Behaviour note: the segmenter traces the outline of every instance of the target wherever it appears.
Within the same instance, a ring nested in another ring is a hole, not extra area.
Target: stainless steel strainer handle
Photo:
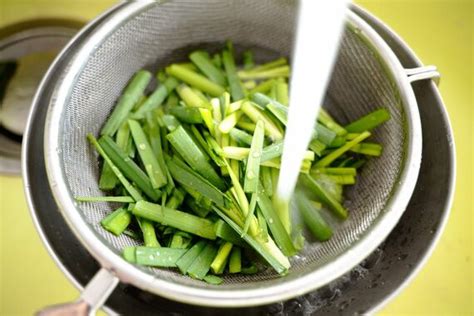
[[[79,299],[75,302],[60,304],[51,306],[39,311],[36,315],[41,316],[68,316],[72,315],[77,316],[94,315],[97,309],[99,309],[104,303],[118,284],[119,280],[112,272],[102,267],[96,274],[84,289]]]

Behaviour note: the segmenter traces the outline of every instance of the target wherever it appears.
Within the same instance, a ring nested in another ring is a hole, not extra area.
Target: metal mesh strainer
[[[48,176],[56,199],[71,228],[105,269],[111,271],[122,281],[169,298],[202,305],[237,306],[261,304],[299,295],[335,279],[367,256],[390,232],[403,212],[414,188],[421,158],[421,129],[416,101],[403,69],[388,47],[368,25],[352,13],[348,13],[348,22],[339,55],[327,94],[325,106],[341,123],[353,120],[381,106],[388,107],[393,118],[376,131],[375,139],[385,147],[382,157],[370,161],[364,168],[356,185],[346,193],[350,218],[338,227],[333,238],[327,243],[308,243],[303,252],[293,259],[290,273],[281,279],[270,270],[254,275],[226,276],[223,286],[208,285],[168,270],[149,269],[132,266],[120,258],[120,249],[135,242],[126,236],[115,237],[102,229],[99,222],[114,206],[104,203],[75,204],[73,196],[102,195],[98,187],[98,159],[87,143],[85,135],[89,132],[98,133],[123,89],[134,72],[144,67],[154,71],[172,62],[184,59],[193,48],[218,49],[227,38],[236,44],[237,51],[247,48],[253,49],[259,62],[281,56],[291,56],[295,14],[295,2],[287,0],[235,0],[231,1],[209,0],[203,1],[179,0],[159,4],[153,1],[131,2],[99,26],[77,52],[66,75],[59,84],[54,102],[50,106],[46,126],[45,147]]]

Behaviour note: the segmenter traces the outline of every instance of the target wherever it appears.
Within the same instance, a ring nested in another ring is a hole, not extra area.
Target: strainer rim
[[[402,99],[406,105],[404,109],[408,126],[406,154],[399,181],[405,185],[395,187],[383,212],[360,239],[353,244],[349,250],[339,255],[335,259],[315,270],[291,280],[272,285],[250,289],[232,289],[226,290],[215,288],[198,288],[179,284],[155,277],[132,265],[124,260],[100,240],[91,227],[82,217],[68,188],[66,176],[61,168],[61,155],[58,151],[61,116],[72,90],[72,84],[83,68],[84,62],[91,53],[120,26],[155,4],[154,0],[153,1],[132,2],[117,11],[98,27],[92,35],[84,42],[71,62],[68,72],[58,86],[58,94],[49,107],[45,127],[45,158],[48,177],[54,197],[64,218],[75,235],[102,266],[117,275],[122,282],[129,283],[142,289],[167,298],[193,304],[224,307],[250,306],[274,302],[301,295],[324,285],[337,278],[351,269],[367,256],[386,238],[405,210],[416,184],[421,160],[421,125],[415,97],[401,64],[388,46],[372,28],[352,11],[348,10],[348,21],[358,27],[369,42],[377,48],[399,89]],[[378,237],[369,238],[367,232]]]

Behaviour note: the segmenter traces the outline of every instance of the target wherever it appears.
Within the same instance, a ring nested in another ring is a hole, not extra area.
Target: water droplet
[[[261,156],[261,152],[260,151],[257,151],[253,152],[252,156],[255,158],[259,158]]]
[[[139,147],[140,150],[145,150],[146,149],[146,145],[144,143],[140,143],[138,147]]]

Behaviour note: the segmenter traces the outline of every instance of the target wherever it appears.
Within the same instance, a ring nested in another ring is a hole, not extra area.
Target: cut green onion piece
[[[190,60],[197,66],[197,68],[211,80],[216,83],[222,86],[226,86],[226,80],[224,75],[220,69],[214,65],[207,52],[201,51],[194,51],[189,56]]]
[[[208,274],[202,279],[206,282],[213,285],[218,285],[222,284],[223,280],[223,279],[215,275],[210,275]]]
[[[223,190],[225,188],[225,184],[213,168],[209,162],[209,158],[205,156],[205,153],[201,150],[188,133],[181,125],[172,132],[167,135],[167,138],[174,148],[192,168],[194,170],[219,189]]]
[[[160,247],[160,245],[157,239],[154,225],[149,221],[147,219],[141,218],[137,218],[142,234],[145,246],[148,247]]]
[[[185,186],[192,188],[215,203],[219,206],[224,206],[225,196],[223,193],[204,178],[195,172],[184,163],[176,158],[174,158],[168,161],[168,167],[174,179],[175,180]]]
[[[256,87],[249,91],[249,94],[252,95],[256,93],[262,93],[264,94],[271,90],[272,86],[273,87],[275,80],[276,79],[269,79],[267,80],[262,82],[256,86]]]
[[[166,207],[168,208],[175,209],[179,207],[183,202],[184,201],[185,193],[182,192],[182,189],[174,189],[171,197],[166,203]]]
[[[164,186],[167,182],[167,178],[160,166],[154,154],[143,130],[138,122],[133,120],[129,120],[128,122],[133,139],[137,149],[146,171],[151,181],[152,186],[156,189]]]
[[[276,85],[276,100],[282,104],[286,106],[288,106],[288,98],[289,100],[288,93],[288,84],[284,81],[278,81]]]
[[[210,266],[213,273],[216,274],[222,274],[225,267],[227,263],[229,256],[230,253],[233,247],[233,244],[229,242],[225,242],[220,245],[220,246],[217,252],[217,254]]]
[[[230,89],[230,93],[233,101],[241,100],[244,96],[242,85],[238,76],[235,64],[234,57],[232,52],[228,50],[223,50],[222,57],[223,63]]]
[[[176,267],[176,263],[179,259],[187,251],[184,249],[177,249],[161,247],[139,247],[141,246],[135,248],[136,263],[142,265],[158,267]]]
[[[246,70],[249,72],[259,72],[267,70],[281,66],[286,65],[287,65],[287,61],[286,58],[282,57],[280,57],[280,58],[257,66],[253,68]]]
[[[261,170],[261,178],[263,186],[264,189],[267,196],[272,197],[273,193],[272,173],[270,168],[268,167],[262,167]]]
[[[238,76],[239,78],[244,80],[257,79],[265,79],[283,77],[288,77],[290,74],[290,70],[289,66],[285,65],[266,70],[256,71],[248,70],[250,71],[243,70],[238,72]]]
[[[201,252],[191,265],[187,270],[187,273],[193,278],[201,280],[204,278],[210,269],[210,266],[215,257],[217,253],[217,249],[213,243],[208,243]]]
[[[347,131],[334,120],[324,109],[320,109],[317,120],[323,124],[323,125],[332,130],[339,136],[343,136],[347,134]]]
[[[186,274],[189,268],[205,247],[207,243],[205,240],[200,240],[188,250],[177,260],[176,265],[181,272],[181,273]]]
[[[229,264],[229,273],[240,273],[241,271],[241,249],[237,247],[234,247],[230,255]]]
[[[328,145],[328,148],[337,148],[343,146],[346,142],[346,137],[342,136],[336,136],[329,144],[325,144]]]
[[[101,221],[101,225],[108,231],[112,233],[117,236],[123,233],[123,231],[127,228],[131,221],[131,213],[123,208],[119,208],[108,215]]]
[[[304,222],[311,232],[316,239],[320,241],[324,241],[329,240],[332,236],[332,230],[330,226],[326,222],[320,213],[320,209],[316,209],[314,205],[304,195],[298,194],[296,199],[298,206]]]
[[[155,201],[159,198],[161,194],[158,190],[154,189],[151,182],[149,177],[143,172],[133,160],[132,161],[109,136],[104,136],[99,139],[99,143],[102,148],[117,167],[119,168],[126,178],[132,181],[149,197],[154,201]]]
[[[348,215],[347,211],[337,200],[333,195],[328,192],[316,181],[309,175],[305,175],[301,177],[304,184],[308,186],[308,187],[317,197],[321,202],[329,207],[334,213],[338,217],[342,219],[346,219]]]
[[[144,117],[146,113],[151,111],[159,107],[173,90],[178,86],[178,82],[174,77],[170,77],[165,80],[165,82],[156,89],[146,100],[138,109],[133,115],[133,117],[139,119]]]
[[[243,113],[239,111],[235,111],[229,115],[219,124],[219,131],[226,134],[230,132],[237,123],[240,118],[242,114]]]
[[[201,108],[201,107],[208,108],[209,106],[208,102],[207,102],[200,97],[194,90],[185,84],[180,84],[176,89],[177,93],[187,106]]]
[[[252,51],[251,50],[247,50],[243,52],[243,61],[244,69],[250,69],[254,67],[254,56]]]
[[[99,181],[99,187],[101,190],[105,190],[105,191],[114,189],[118,182],[119,182],[117,178],[109,165],[105,162],[104,162],[101,173]]]
[[[264,126],[266,134],[275,141],[275,140],[279,140],[283,139],[283,135],[280,131],[270,119],[266,116],[250,102],[243,102],[241,109],[252,121],[256,123],[261,120],[264,122]]]
[[[324,173],[330,175],[347,175],[356,176],[357,172],[356,168],[344,167],[328,167],[324,168],[312,168],[311,172],[316,174],[320,173]]]
[[[276,142],[264,148],[263,147],[260,163],[263,164],[268,161],[270,161],[281,156],[283,151],[283,142]],[[223,148],[222,147],[223,155],[226,158],[238,160],[244,160],[248,158],[250,153],[250,148],[240,147],[236,147],[228,146]],[[306,151],[304,155],[304,160],[308,160],[311,161],[315,159],[314,152],[310,151]]]
[[[349,124],[344,128],[350,133],[361,133],[365,131],[370,131],[380,125],[386,121],[390,119],[390,112],[386,108],[382,108],[368,114],[365,116]]]
[[[271,201],[265,193],[264,190],[259,190],[257,202],[260,210],[264,216],[268,227],[275,241],[278,246],[282,251],[284,255],[288,256],[292,256],[296,254],[296,250],[288,233],[290,225],[291,225],[290,221],[289,214],[278,214],[276,213]]]
[[[128,246],[123,249],[122,255],[124,259],[128,262],[132,263],[136,263],[135,248],[137,247],[133,246]]]
[[[229,132],[230,137],[232,137],[236,142],[245,144],[250,145],[252,141],[252,136],[249,134],[241,130],[236,128],[232,128]]]
[[[178,106],[170,108],[169,112],[173,115],[179,120],[184,123],[193,124],[199,124],[203,123],[203,120],[200,112],[198,108],[188,107],[179,107]]]
[[[329,178],[335,182],[333,183],[344,185],[350,185],[355,184],[355,177],[351,175],[328,175]]]
[[[370,132],[366,131],[362,133],[358,136],[358,137],[348,142],[344,145],[342,147],[338,148],[320,160],[315,163],[316,168],[317,167],[325,167],[329,165],[336,159],[349,150],[355,145],[361,142],[365,139],[371,135]]]
[[[282,254],[280,250],[276,245],[270,237],[267,242],[259,241],[248,234],[244,234],[243,239],[263,257],[275,270],[275,271],[281,275],[285,275],[287,272],[290,265],[287,257]],[[213,207],[214,211],[235,230],[238,234],[242,235],[242,229],[236,224],[227,216],[217,208]]]
[[[260,169],[260,162],[262,155],[262,150],[264,139],[264,125],[263,121],[258,121],[256,127],[253,137],[251,146],[250,151],[248,155],[246,167],[245,179],[244,184],[244,191],[252,193],[257,192],[259,179]]]
[[[82,196],[77,196],[79,197],[75,197],[75,200],[79,202],[107,202],[128,203],[132,203],[136,201],[131,197],[129,196],[99,196],[95,197],[91,196],[90,197]]]
[[[132,211],[134,215],[142,217],[183,231],[212,240],[216,238],[213,222],[188,213],[168,208],[155,204],[144,201],[138,201]]]
[[[246,244],[242,238],[225,222],[223,220],[219,219],[215,224],[215,228],[216,236],[226,241],[239,246],[244,247],[247,245]]]
[[[383,149],[381,145],[376,143],[361,143],[354,146],[350,149],[350,151],[365,155],[379,157],[382,153],[382,149]]]
[[[118,169],[112,161],[99,144],[93,135],[89,133],[87,137],[89,141],[95,148],[105,161],[110,165],[112,170],[127,191],[130,195],[136,201],[142,200],[143,198],[138,190],[130,184],[130,183],[125,177],[122,172]]]
[[[254,216],[253,215],[256,207],[257,199],[257,194],[256,192],[252,193],[252,194],[249,206],[249,211],[246,217],[243,228],[243,234],[246,234],[250,225],[251,221],[252,220]]]
[[[225,92],[225,89],[221,86],[211,81],[205,77],[193,71],[179,65],[174,64],[166,68],[166,72],[171,75],[192,86],[210,95],[215,97],[219,96]]]
[[[120,127],[126,120],[128,115],[137,101],[138,101],[143,94],[152,76],[150,72],[143,70],[139,70],[134,76],[124,91],[113,111],[101,131],[101,135],[107,135],[111,136],[115,134]]]

